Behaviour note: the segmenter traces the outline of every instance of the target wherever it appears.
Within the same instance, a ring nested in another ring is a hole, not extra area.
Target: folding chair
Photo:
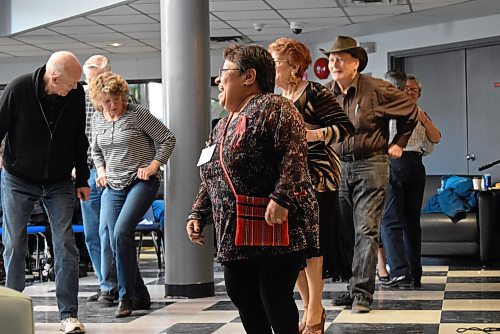
[[[143,244],[143,239],[144,235],[150,234],[152,238],[153,243],[157,257],[158,265],[158,269],[161,270],[162,268],[162,236],[161,225],[154,218],[152,208],[150,208],[146,214],[144,218],[136,227],[136,232],[139,236],[137,255],[137,261],[139,261],[140,256]]]
[[[36,240],[35,252],[36,262],[36,266],[34,270],[34,272],[39,273],[39,279],[41,279],[41,272],[42,268],[40,266],[40,255],[39,238],[42,238],[45,243],[46,239],[45,234],[44,234],[47,230],[46,226],[40,225],[28,225],[27,227],[27,231],[28,237],[31,236],[35,236]],[[0,227],[0,236],[2,235],[3,231],[2,227]],[[35,276],[33,280],[36,280]]]

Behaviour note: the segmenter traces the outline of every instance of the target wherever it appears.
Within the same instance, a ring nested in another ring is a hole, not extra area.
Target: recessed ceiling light
[[[107,45],[113,47],[118,47],[124,45],[121,43],[114,42],[116,43],[111,43]]]

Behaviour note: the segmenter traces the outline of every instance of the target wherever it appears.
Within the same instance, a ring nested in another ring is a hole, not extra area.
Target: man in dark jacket
[[[84,333],[84,327],[77,318],[78,304],[78,253],[71,226],[75,197],[85,200],[89,198],[87,155],[88,142],[85,133],[85,93],[79,82],[81,74],[81,67],[77,59],[71,52],[60,51],[51,55],[46,65],[38,69],[33,73],[20,76],[7,85],[0,100],[0,141],[6,138],[3,156],[2,187],[2,197],[4,214],[3,241],[5,247],[4,258],[6,270],[6,286],[21,291],[25,288],[25,258],[27,246],[26,225],[35,202],[40,199],[49,217],[53,241],[56,275],[56,293],[61,321],[61,330],[65,333]],[[71,174],[73,166],[76,170],[76,183],[71,182]]]

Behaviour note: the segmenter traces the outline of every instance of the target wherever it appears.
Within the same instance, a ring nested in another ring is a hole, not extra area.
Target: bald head
[[[87,84],[91,82],[89,81],[96,77],[100,74],[111,71],[111,66],[108,58],[102,55],[93,55],[84,62],[83,69]]]
[[[77,83],[80,79],[82,71],[80,63],[74,54],[68,51],[57,51],[50,56],[46,64],[46,71],[44,75],[45,90],[48,95],[55,94],[62,96],[66,96],[71,90],[76,88]]]
[[[73,71],[81,71],[81,66],[78,60],[74,54],[68,51],[57,51],[51,55],[47,62],[46,66],[46,70],[49,74],[64,75],[68,72]]]

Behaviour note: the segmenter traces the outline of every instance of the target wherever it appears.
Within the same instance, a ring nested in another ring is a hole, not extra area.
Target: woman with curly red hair
[[[339,232],[339,225],[340,212],[337,192],[340,175],[340,165],[338,157],[332,146],[354,133],[354,126],[328,89],[319,83],[303,80],[304,73],[312,62],[309,49],[302,42],[289,38],[279,38],[268,46],[276,65],[276,86],[282,89],[282,95],[292,101],[303,117],[306,126],[308,147],[308,166],[319,205],[320,224],[319,233],[320,247],[319,251],[313,248],[307,255],[306,268],[300,272],[299,277],[296,284],[304,304],[304,315],[300,325],[300,332],[304,334],[317,334],[324,333],[324,325],[326,314],[321,302],[324,283],[323,278],[344,279],[350,277],[349,261],[344,261],[341,253],[344,248],[341,243],[340,236],[345,235]],[[306,231],[306,240],[314,240],[316,231]]]

